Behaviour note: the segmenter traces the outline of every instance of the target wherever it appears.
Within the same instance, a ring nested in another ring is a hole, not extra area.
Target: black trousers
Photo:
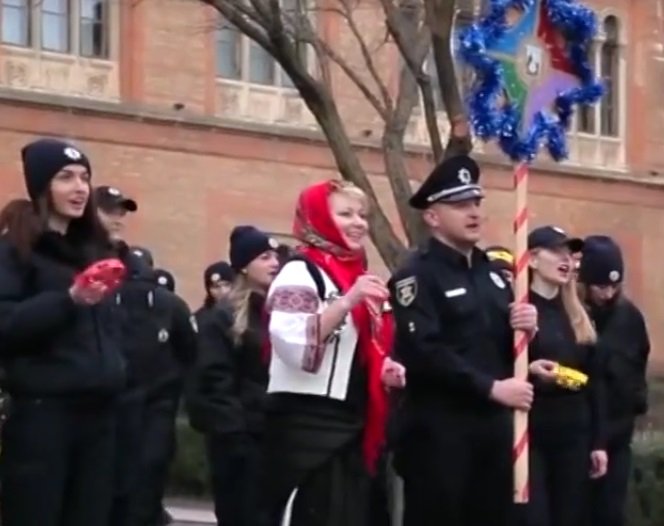
[[[434,405],[430,407],[411,406],[405,411],[406,421],[395,451],[395,464],[404,481],[404,526],[512,526],[514,509],[512,502],[512,427],[510,414],[500,408],[482,413],[468,412],[444,412]]]
[[[133,526],[155,526],[159,524],[162,518],[163,510],[162,503],[166,488],[170,465],[174,457],[176,448],[176,420],[179,398],[179,392],[172,395],[145,401],[141,433],[141,454],[138,478],[132,510]]]
[[[625,526],[626,522],[625,510],[632,459],[632,453],[630,439],[609,445],[608,452],[609,461],[607,474],[603,477],[592,482],[592,496],[591,501],[592,519],[591,526]]]
[[[261,491],[263,472],[263,454],[262,445],[259,439],[245,434],[230,434],[226,435],[210,435],[205,438],[214,497],[215,513],[219,525],[228,526],[262,526],[267,522],[262,502]]]
[[[549,436],[540,438],[533,436],[530,452],[530,499],[527,509],[527,518],[528,526],[583,526],[587,518],[590,483],[589,475],[590,467],[590,436],[581,432],[577,434],[570,433],[563,437],[556,437],[552,432]]]
[[[111,403],[74,401],[68,402],[46,398],[34,399],[12,399],[9,417],[3,429],[2,460],[3,494],[1,505],[2,522],[4,526],[107,526],[113,492],[114,438],[114,411]]]
[[[361,448],[352,442],[350,445],[333,454],[325,463],[309,472],[299,486],[290,507],[286,506],[286,511],[283,517],[286,526],[371,526],[376,523],[372,521],[370,513],[372,482],[366,471],[362,457]],[[280,526],[282,521],[273,521],[271,526]]]
[[[117,447],[115,453],[115,484],[110,526],[132,526],[132,508],[138,485],[139,479],[142,443],[142,435],[145,395],[141,389],[124,392],[116,405],[116,425],[115,430]]]

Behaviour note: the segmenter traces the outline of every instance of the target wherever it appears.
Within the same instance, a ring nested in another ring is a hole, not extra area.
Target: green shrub
[[[171,467],[168,493],[172,495],[191,497],[206,497],[210,495],[209,486],[209,475],[207,457],[205,453],[203,436],[191,428],[186,417],[179,417],[177,421],[177,450],[176,457]]]
[[[629,520],[629,526],[664,526],[664,432],[641,432],[635,438],[633,449],[633,462],[627,508]]]

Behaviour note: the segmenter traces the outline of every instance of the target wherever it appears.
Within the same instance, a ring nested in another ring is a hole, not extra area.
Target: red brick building
[[[159,263],[175,271],[181,292],[195,305],[201,295],[200,275],[206,262],[224,256],[230,227],[247,221],[274,232],[288,232],[295,195],[307,182],[336,175],[333,160],[305,106],[272,61],[246,39],[229,30],[221,31],[214,12],[192,0],[0,0],[0,179],[4,198],[23,192],[18,153],[21,146],[35,135],[65,136],[80,144],[92,156],[95,182],[115,184],[138,199],[141,207],[131,226],[130,238],[153,247]],[[664,116],[664,32],[661,1],[593,0],[603,28],[592,56],[597,68],[609,81],[610,90],[600,106],[580,116],[570,136],[572,158],[561,166],[546,162],[537,165],[532,178],[532,223],[555,222],[581,235],[605,231],[620,240],[628,256],[628,289],[645,309],[655,344],[655,361],[664,364],[664,274],[661,270],[664,254]],[[378,148],[379,120],[356,89],[339,73],[333,78],[335,95],[351,134],[362,146],[361,157],[388,209],[393,210]],[[509,243],[513,207],[509,166],[489,147],[477,148],[484,165],[489,191],[487,240]],[[415,114],[408,135],[412,151],[409,165],[414,178],[422,178],[430,168],[422,120]],[[349,57],[355,52],[347,27],[335,16],[320,16],[316,25]],[[364,34],[384,38],[384,29],[375,21],[383,19],[367,0],[357,21]],[[378,60],[388,82],[397,77],[399,58],[394,49],[385,45]]]

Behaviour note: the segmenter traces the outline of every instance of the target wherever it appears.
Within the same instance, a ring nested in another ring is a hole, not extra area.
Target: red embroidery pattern
[[[309,287],[299,286],[283,286],[277,288],[272,295],[270,301],[268,308],[269,311],[274,311],[286,313],[298,313],[313,314],[317,313],[319,305],[319,299],[317,293]]]
[[[305,341],[302,362],[302,370],[313,373],[318,371],[322,362],[326,345],[320,338],[320,318],[318,311],[320,300],[316,292],[309,287],[299,286],[284,286],[276,288],[271,297],[267,310],[293,314],[309,314],[305,321]]]
[[[320,336],[320,315],[315,315],[309,317],[306,321],[306,342],[302,362],[302,368],[305,372],[316,373],[320,368],[324,356],[324,352],[326,348],[326,342],[322,342]]]

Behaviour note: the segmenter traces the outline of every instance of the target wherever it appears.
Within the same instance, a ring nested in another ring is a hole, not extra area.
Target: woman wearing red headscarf
[[[387,357],[391,349],[391,317],[385,310],[388,293],[383,280],[366,272],[366,258],[363,246],[368,234],[368,202],[365,194],[355,186],[337,181],[330,181],[310,186],[302,192],[298,201],[293,233],[302,244],[295,259],[286,264],[273,283],[268,295],[269,327],[271,350],[270,376],[266,426],[268,498],[274,526],[363,526],[370,520],[367,505],[371,480],[383,445],[387,412],[387,387],[402,387],[406,381],[404,368]]]

